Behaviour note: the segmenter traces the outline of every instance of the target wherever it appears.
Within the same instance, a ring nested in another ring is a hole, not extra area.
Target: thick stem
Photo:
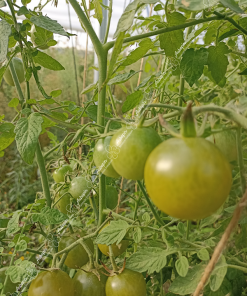
[[[237,133],[236,142],[238,154],[238,162],[240,173],[240,178],[242,190],[242,193],[243,195],[246,189],[246,187],[245,172],[243,156],[242,143],[241,135],[242,129],[243,128],[239,127],[237,129]]]
[[[99,213],[98,226],[102,224],[104,220],[105,216],[104,212],[103,212],[106,207],[106,198],[105,193],[106,183],[106,179],[105,175],[101,174],[99,177]]]
[[[25,100],[24,97],[17,75],[12,61],[11,60],[9,66],[11,74],[13,78],[14,83],[16,87],[21,104],[23,104]]]
[[[110,259],[113,269],[114,272],[117,272],[118,270],[118,269],[115,259],[114,255],[111,244],[109,247],[109,255]]]
[[[37,162],[39,167],[41,178],[42,186],[45,198],[46,198],[47,206],[50,207],[51,207],[52,202],[50,192],[48,180],[47,173],[46,171],[44,158],[41,149],[40,145],[38,142],[36,152]]]

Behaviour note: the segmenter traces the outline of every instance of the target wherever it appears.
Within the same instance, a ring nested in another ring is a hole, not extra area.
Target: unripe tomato
[[[131,129],[128,127],[124,127],[119,130],[112,138],[110,145],[110,155],[114,169],[122,176],[127,179],[138,180],[143,179],[144,175],[144,167],[147,159],[152,150],[159,144],[161,143],[161,139],[154,129],[147,127],[139,127],[135,129]]]
[[[15,56],[12,60],[12,62],[14,66],[18,79],[20,83],[24,82],[25,78],[25,76],[23,64],[22,60],[16,57]],[[14,81],[12,77],[12,76],[9,66],[5,71],[4,75],[4,79],[8,85],[13,86],[15,86]]]
[[[8,295],[15,292],[17,287],[18,287],[19,284],[17,283],[13,283],[10,279],[10,278],[9,276],[7,283],[5,287],[4,294]],[[0,269],[0,284],[2,284],[3,285],[5,281],[6,276],[5,273],[8,268],[9,267],[5,267]]]
[[[120,244],[118,245],[115,244],[117,243],[112,244],[112,250],[115,258],[116,257],[120,255],[125,252],[128,247],[129,243],[130,242],[126,240],[122,240]],[[109,246],[100,244],[98,244],[98,247],[102,253],[106,256],[109,256]],[[109,225],[110,224],[108,224],[104,226],[100,232]]]
[[[167,214],[176,218],[192,220],[204,218],[214,213],[225,201],[230,191],[232,182],[232,176],[230,166],[227,160],[218,148],[210,142],[202,138],[185,138],[181,139],[173,138],[162,143],[157,147],[153,151],[148,158],[145,168],[145,181],[147,190],[155,205],[161,210]]]
[[[105,192],[106,196],[106,207],[112,210],[117,206],[118,202],[118,193],[115,187],[108,185],[107,184]]]
[[[69,268],[78,269],[82,267],[84,265],[89,261],[89,258],[87,253],[81,244],[80,244],[75,247],[69,252],[65,261],[65,265],[69,267]],[[65,248],[69,246],[73,243],[78,239],[75,235],[65,235],[67,236],[63,236],[59,242],[58,249],[58,251],[62,251]],[[88,246],[91,250],[92,252],[94,251],[94,247],[93,243],[91,239],[87,239],[86,242]]]
[[[236,139],[236,135],[234,131],[232,130],[227,130],[225,131],[213,134],[207,138],[206,139],[210,141],[218,147],[225,156],[229,162],[236,161],[237,159],[237,152]]]
[[[105,296],[105,285],[107,280],[107,276],[99,272],[100,276],[100,281],[99,279],[95,274],[89,271],[87,266],[82,266],[82,270],[78,270],[74,278],[73,279],[75,289],[75,293],[74,296]]]
[[[70,194],[66,193],[68,190],[68,188],[65,188],[58,193],[55,198],[55,202],[60,199],[60,201],[56,204],[56,208],[62,213],[68,215],[66,214],[70,213],[70,198],[71,198]],[[62,199],[59,198],[63,197],[62,198]]]
[[[91,182],[86,179],[86,178],[82,176],[77,176],[79,177],[76,177],[72,180],[70,185],[69,192],[73,197],[73,198],[77,199],[85,197],[87,197],[89,193],[91,190]]]
[[[108,278],[107,282],[106,283],[106,296],[146,296],[146,283],[142,274],[138,272],[127,269],[126,268],[123,272],[117,275]]]
[[[47,45],[41,45],[48,41],[53,40],[54,36],[53,33],[40,27],[35,27],[35,25],[32,25],[31,30],[31,40],[34,45],[39,48],[43,50],[47,49],[50,47]],[[35,35],[35,33],[39,33],[40,36],[37,38]],[[41,36],[45,36],[46,38],[43,40]]]
[[[68,172],[72,172],[73,171],[71,167],[72,166],[65,164],[67,165],[64,165],[54,171],[53,175],[53,179],[54,179],[56,183],[63,182],[65,181],[65,176]]]
[[[110,142],[112,138],[113,137],[109,136],[103,139],[99,139],[96,144],[94,149],[93,158],[95,164],[98,169],[105,175],[109,177],[116,178],[120,177],[118,176],[120,175],[116,172],[111,163],[111,161],[109,157],[109,148]]]
[[[55,269],[50,269],[50,270],[39,273],[37,277],[32,281],[30,287],[28,291],[28,296],[74,296],[74,290],[73,283],[72,279],[68,276],[68,274],[61,270]]]

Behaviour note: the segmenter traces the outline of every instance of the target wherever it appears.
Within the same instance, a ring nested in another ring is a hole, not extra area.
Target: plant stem
[[[243,156],[242,143],[241,135],[242,129],[241,127],[238,127],[236,133],[236,142],[238,154],[238,162],[240,173],[240,179],[242,191],[242,193],[243,195],[246,189],[246,187],[245,172]]]
[[[107,25],[106,32],[105,36],[104,41],[103,43],[105,44],[107,42],[110,28],[111,20],[112,16],[112,12],[113,0],[109,0],[109,5],[108,20]]]
[[[109,247],[109,255],[110,259],[113,269],[114,272],[117,272],[118,270],[118,269],[115,259],[114,255],[111,244]]]
[[[190,239],[189,238],[189,236],[191,225],[191,221],[189,220],[187,220],[187,224],[186,235],[186,240]]]
[[[162,226],[166,225],[164,223],[159,216],[152,204],[148,196],[142,183],[140,182],[142,181],[137,181],[138,184],[148,204],[157,222]]]
[[[41,149],[39,142],[37,145],[36,154],[37,162],[39,167],[41,178],[42,185],[45,198],[46,198],[47,206],[51,208],[52,201],[51,198],[49,186],[47,174],[45,166],[45,163],[43,155]]]
[[[23,104],[25,100],[24,97],[17,75],[12,61],[11,60],[9,66],[11,73],[11,74],[13,78],[14,83],[16,87],[21,104]]]

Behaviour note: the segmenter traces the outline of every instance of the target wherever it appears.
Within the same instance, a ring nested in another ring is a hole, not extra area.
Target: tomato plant
[[[70,187],[68,192],[74,197],[72,198],[78,199],[81,197],[87,196],[91,189],[91,185],[90,181],[88,181],[85,177],[81,176],[77,177],[75,177],[71,182]]]
[[[67,173],[72,172],[72,170],[71,166],[68,165],[64,165],[54,171],[53,176],[53,180],[54,178],[55,182],[60,183],[58,182],[63,182],[65,181],[65,177]]]
[[[71,208],[71,196],[68,192],[68,188],[64,188],[56,195],[55,200],[57,209],[59,209],[59,211],[65,214],[68,214],[70,212]]]
[[[16,292],[16,290],[18,286],[18,284],[13,283],[9,278],[8,280],[5,287],[5,291],[6,295]],[[0,269],[0,284],[4,285],[5,279],[6,279],[6,275],[5,272],[6,272],[8,268],[6,267]]]
[[[54,38],[53,33],[39,27],[36,28],[35,25],[32,25],[31,30],[31,39],[34,45],[43,50],[45,50],[49,48],[49,46],[45,44]],[[42,34],[42,38],[40,38],[41,36]]]
[[[21,83],[25,80],[25,76],[23,64],[22,60],[16,57],[14,57],[13,60],[13,65],[15,69],[19,82]],[[10,70],[8,66],[4,74],[4,79],[8,85],[13,86],[15,86],[13,78]]]

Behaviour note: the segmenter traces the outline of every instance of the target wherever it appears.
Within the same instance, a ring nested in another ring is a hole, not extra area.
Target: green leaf
[[[199,282],[204,271],[206,266],[202,264],[199,264],[188,270],[186,277],[177,276],[169,288],[169,291],[176,294],[181,295],[185,295],[194,293]]]
[[[129,54],[125,59],[121,65],[122,66],[127,66],[132,64],[136,62],[144,56],[149,50],[153,48],[154,45],[151,39],[147,38],[146,38],[139,43],[139,47],[129,53]]]
[[[44,44],[45,44],[53,38],[53,33],[50,31],[49,31],[37,26],[36,28],[35,26],[35,30],[33,34],[34,36],[34,41],[36,46],[44,46]]]
[[[30,14],[30,11],[25,7],[27,6],[22,6],[17,13],[18,16],[29,14]]]
[[[179,232],[183,235],[187,232],[186,231],[184,223],[180,222],[179,222],[177,226]]]
[[[0,8],[7,6],[4,0],[1,0],[0,3]]]
[[[51,96],[55,98],[56,97],[60,96],[62,94],[62,90],[55,90],[51,92],[50,95]],[[53,101],[55,102],[54,99]]]
[[[136,230],[133,234],[133,238],[135,242],[136,243],[140,243],[142,237],[142,233],[141,228],[137,227],[139,228],[136,228]]]
[[[19,104],[19,99],[17,98],[13,98],[8,104],[9,108],[10,107],[16,108]]]
[[[91,84],[87,86],[81,93],[81,94],[85,94],[90,92],[94,90],[95,88],[96,90],[97,84]]]
[[[210,289],[210,285],[208,285],[205,287],[203,295],[206,296],[237,296],[241,295],[242,290],[242,286],[239,292],[239,294],[236,294],[236,295],[232,293],[232,288],[234,288],[235,287],[231,285],[230,281],[225,278],[220,288],[216,291],[215,292]]]
[[[221,42],[220,42],[217,47],[211,45],[208,49],[209,54],[208,57],[208,67],[211,74],[216,83],[219,84],[221,81],[225,76],[227,69],[227,67],[229,63],[226,54],[230,52],[230,51],[225,43]]]
[[[181,257],[175,262],[175,266],[178,273],[181,277],[185,277],[187,275],[189,268],[189,263],[187,258],[183,256]]]
[[[198,253],[197,251],[197,255],[200,260],[204,261],[208,261],[210,259],[209,252],[208,253],[207,249],[201,249]]]
[[[206,65],[208,60],[208,53],[207,49],[203,48],[196,50],[192,48],[190,49],[189,49],[183,54],[182,59],[180,65],[180,69],[182,73],[183,76],[190,86],[192,87],[195,82],[200,78],[203,73],[204,65]]]
[[[212,291],[217,291],[220,287],[224,279],[227,272],[227,265],[225,257],[222,254],[214,269],[210,277],[210,287]]]
[[[125,82],[127,81],[136,74],[140,72],[140,71],[129,70],[131,71],[129,73],[119,74],[117,75],[108,82],[108,85],[116,84],[120,84]]]
[[[58,22],[49,18],[50,17],[39,15],[41,16],[32,16],[30,19],[30,20],[35,26],[40,27],[49,31],[53,32],[53,33],[68,37],[69,37],[69,35]]]
[[[10,123],[4,123],[0,125],[0,151],[4,150],[5,149],[14,141],[15,137],[14,129],[14,125]]]
[[[197,11],[201,10],[206,9],[215,5],[217,1],[213,0],[205,0],[207,1],[201,0],[179,0],[177,4],[179,6],[185,9],[192,11]]]
[[[41,105],[45,105],[48,104],[48,105],[56,103],[56,101],[52,99],[47,99],[37,102]]]
[[[122,112],[125,113],[131,110],[139,104],[143,98],[143,92],[139,90],[140,91],[137,91],[128,96],[127,96],[126,100],[122,106]]]
[[[29,164],[32,164],[35,155],[36,147],[37,149],[38,138],[42,130],[42,126],[43,120],[42,116],[38,113],[33,113],[27,118],[20,118],[17,123],[15,128],[17,148],[24,161]]]
[[[1,20],[0,23],[0,33],[1,31],[0,38],[0,63],[4,62],[5,61],[8,50],[8,42],[9,36],[11,33],[11,27],[5,20]],[[1,72],[0,74],[0,81],[1,79]]]
[[[20,251],[21,252],[26,250],[27,248],[27,242],[25,240],[21,240],[16,246],[16,251]]]
[[[241,75],[247,75],[247,68],[243,70],[243,71],[237,74]]]
[[[14,212],[12,217],[9,221],[7,226],[7,230],[6,232],[7,236],[8,236],[15,233],[19,231],[20,227],[19,229],[19,220],[20,216],[22,213],[22,211],[17,211],[15,212]]]
[[[0,84],[1,84],[3,76],[7,67],[5,66],[4,66],[0,68]]]
[[[103,14],[101,5],[102,1],[103,0],[93,0],[94,7],[95,13],[95,15],[100,24],[101,25],[103,18]]]
[[[126,234],[129,227],[130,227],[128,223],[127,222],[122,220],[117,220],[119,221],[112,221],[109,226],[108,226],[102,230],[99,234],[96,239],[96,243],[99,244],[103,244],[110,245],[116,243],[116,244],[120,244]]]
[[[43,52],[39,51],[36,52],[38,52],[34,57],[33,55],[34,62],[44,67],[45,68],[56,71],[65,70],[65,68],[57,61],[50,56]]]
[[[240,14],[244,13],[244,12],[234,0],[220,0],[221,4],[226,7],[237,13],[241,13]]]
[[[59,224],[63,222],[69,218],[64,214],[59,211],[59,210],[52,208],[45,207],[43,208],[42,208],[41,212],[37,214],[32,214],[32,218],[33,222],[39,222],[44,225],[47,226],[53,224]]]
[[[27,260],[22,261],[22,259],[19,259],[15,261],[14,265],[10,267],[7,269],[6,274],[10,276],[10,280],[14,283],[20,283],[23,279],[24,281],[25,282],[29,282],[30,280],[35,278],[37,274],[37,271],[34,263]]]
[[[127,259],[126,264],[126,268],[139,272],[147,272],[151,274],[155,272],[160,272],[161,269],[166,266],[167,262],[167,256],[172,253],[175,251],[173,251],[167,252],[169,251],[160,248],[152,247],[146,247],[140,249],[135,253],[128,258]]]

